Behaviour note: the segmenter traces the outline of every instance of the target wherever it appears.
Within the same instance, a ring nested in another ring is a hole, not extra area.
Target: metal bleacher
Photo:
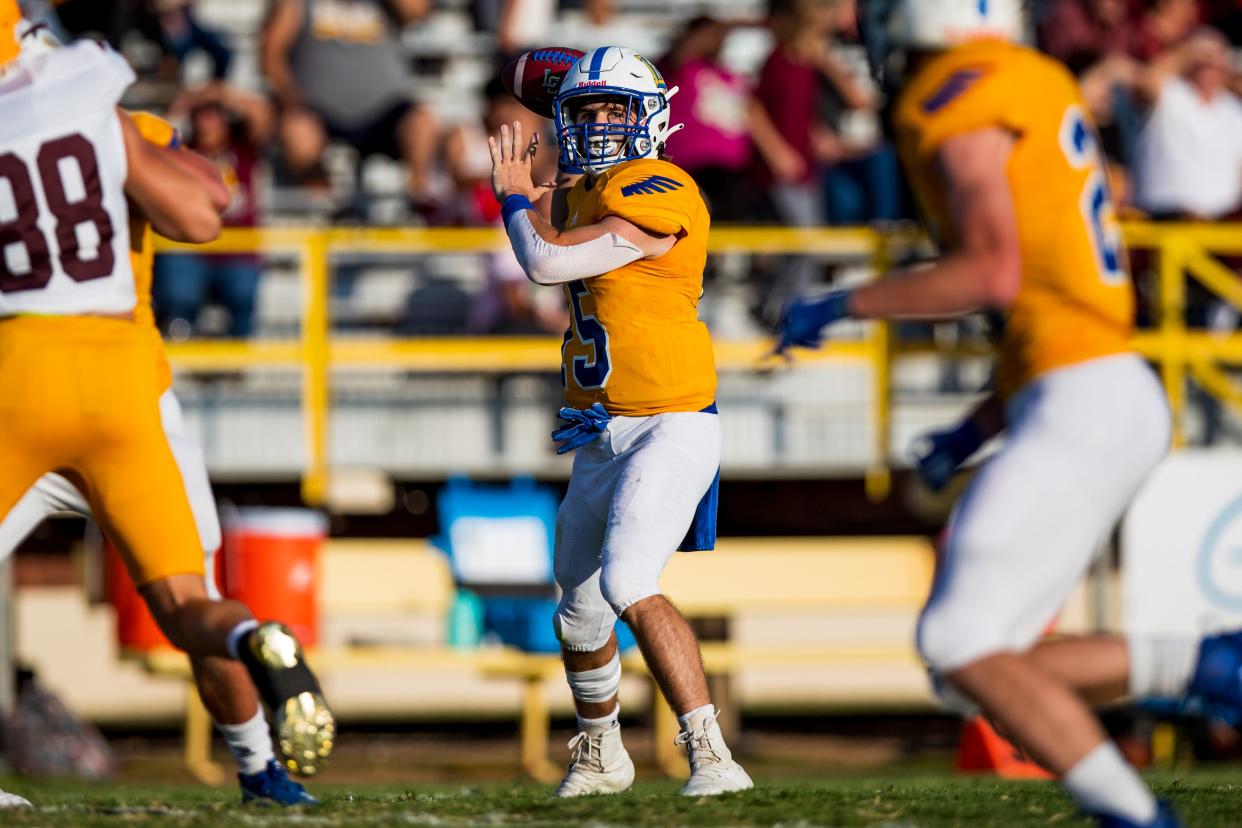
[[[300,264],[300,326],[282,337],[236,342],[191,342],[170,346],[188,422],[206,449],[209,466],[216,477],[301,475],[308,502],[324,501],[333,464],[362,465],[393,475],[437,479],[458,471],[485,477],[521,473],[555,478],[568,475],[569,464],[551,452],[547,437],[557,405],[560,338],[397,337],[390,332],[338,331],[331,327],[330,282],[333,256],[360,250],[412,258],[493,250],[506,242],[497,230],[461,230],[279,228],[228,232],[209,249],[233,251],[261,249],[296,255]],[[887,491],[889,468],[899,465],[914,434],[956,417],[972,395],[943,390],[946,364],[964,367],[957,386],[969,390],[986,377],[989,350],[973,341],[942,347],[932,340],[905,338],[895,325],[857,324],[836,327],[826,347],[787,366],[762,359],[771,342],[716,329],[726,444],[724,471],[731,477],[866,475],[872,493]],[[1153,252],[1154,269],[1140,278],[1149,285],[1151,327],[1141,329],[1134,343],[1159,368],[1174,411],[1179,444],[1193,427],[1186,395],[1189,380],[1239,410],[1242,396],[1229,372],[1242,361],[1242,335],[1188,330],[1185,323],[1186,284],[1193,279],[1226,302],[1242,308],[1242,286],[1217,256],[1242,253],[1242,228],[1230,226],[1131,224],[1125,227],[1129,244]],[[862,228],[723,228],[713,231],[709,248],[719,256],[796,251],[851,265],[864,277],[908,239]],[[220,372],[241,372],[240,378],[201,379]],[[704,300],[704,316],[712,323],[713,300]]]

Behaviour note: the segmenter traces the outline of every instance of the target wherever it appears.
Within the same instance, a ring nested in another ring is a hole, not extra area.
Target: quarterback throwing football
[[[978,409],[969,431],[1007,430],[1005,446],[979,470],[953,515],[935,583],[918,625],[918,646],[948,701],[975,704],[1056,775],[1081,807],[1108,827],[1180,825],[1168,805],[1159,804],[1112,744],[1087,705],[1127,695],[1191,699],[1235,716],[1242,701],[1242,635],[1175,641],[1103,635],[1039,642],[1042,632],[1085,572],[1095,551],[1167,448],[1171,428],[1166,401],[1151,369],[1131,349],[1133,290],[1096,138],[1077,84],[1065,67],[1019,44],[1025,23],[1019,0],[888,0],[870,6],[869,49],[881,75],[900,74],[893,124],[903,164],[944,255],[930,267],[889,274],[866,286],[793,303],[782,325],[781,346],[817,346],[822,328],[841,318],[947,317],[982,310],[1001,318],[996,399]],[[971,452],[953,449],[954,462]]]
[[[660,592],[658,577],[675,550],[714,546],[716,488],[722,441],[715,405],[716,375],[709,333],[697,316],[709,225],[708,212],[695,184],[685,172],[660,157],[671,127],[669,101],[673,94],[652,64],[628,48],[602,47],[585,54],[566,74],[554,102],[561,168],[582,174],[567,193],[563,226],[553,227],[536,213],[531,202],[547,189],[531,181],[530,153],[517,124],[491,139],[494,188],[514,251],[530,279],[541,285],[562,285],[573,313],[563,344],[564,426],[553,435],[562,453],[576,449],[569,489],[557,516],[554,571],[563,595],[554,619],[580,723],[571,766],[557,793],[562,796],[621,792],[631,786],[635,771],[622,743],[617,719],[621,668],[614,629],[618,616],[629,625],[657,682],[679,720],[692,772],[682,794],[711,795],[748,788],[753,784],[726,747],[710,701],[695,634],[674,606]]]

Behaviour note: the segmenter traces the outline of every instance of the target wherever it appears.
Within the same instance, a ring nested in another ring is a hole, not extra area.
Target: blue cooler
[[[550,653],[560,651],[552,623],[558,599],[552,568],[556,516],[559,503],[555,490],[526,478],[517,478],[507,485],[477,484],[465,478],[451,478],[436,499],[442,534],[433,542],[448,555],[457,587],[477,595],[482,607],[482,631],[507,644],[529,652]],[[636,644],[627,627],[619,621],[616,630],[621,649],[628,649]]]

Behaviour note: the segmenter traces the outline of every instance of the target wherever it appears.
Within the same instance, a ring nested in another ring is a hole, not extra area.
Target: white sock
[[[592,719],[584,718],[580,715],[577,716],[577,722],[579,731],[586,731],[589,729],[605,729],[618,723],[620,708],[619,701],[613,711],[609,714],[603,717]]]
[[[234,659],[239,659],[239,648],[242,639],[259,626],[259,622],[252,618],[237,624],[229,634],[227,641],[227,647],[230,654]]]
[[[1131,636],[1127,638],[1130,666],[1129,690],[1132,695],[1141,697],[1178,698],[1184,694],[1193,675],[1200,643],[1195,639],[1155,638]]]
[[[1084,810],[1094,814],[1108,814],[1142,824],[1151,821],[1157,814],[1157,805],[1155,799],[1134,770],[1127,764],[1114,743],[1106,741],[1095,748],[1066,773],[1062,781],[1063,787]]]
[[[241,773],[249,775],[263,771],[274,755],[270,732],[261,706],[249,721],[238,724],[226,724],[216,723],[216,727],[222,736],[234,758]]]
[[[690,723],[703,717],[709,716],[715,713],[714,705],[708,704],[694,709],[678,717],[679,724],[682,730],[686,730],[690,729]]]

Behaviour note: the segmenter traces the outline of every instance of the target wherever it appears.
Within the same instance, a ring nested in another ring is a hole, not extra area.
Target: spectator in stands
[[[1140,207],[1155,218],[1218,220],[1242,208],[1242,101],[1227,87],[1233,70],[1228,41],[1219,31],[1205,27],[1196,30],[1184,44],[1168,54],[1167,58],[1154,64],[1143,86],[1153,105],[1140,138],[1136,166],[1136,201]]]
[[[200,25],[194,10],[194,0],[150,0],[151,8],[158,18],[164,47],[180,66],[196,48],[206,53],[212,64],[212,77],[216,80],[226,80],[232,59],[232,52],[218,34]]]
[[[1142,63],[1148,63],[1167,50],[1181,44],[1200,21],[1200,9],[1197,0],[1144,0],[1144,12],[1138,25],[1131,51],[1132,55]]]
[[[531,177],[538,181],[550,181],[556,177],[556,144],[547,127],[548,121],[527,110],[505,88],[499,77],[494,77],[484,89],[484,116],[480,122],[462,124],[449,133],[444,149],[445,167],[455,187],[458,223],[474,226],[500,225],[500,210],[491,189],[491,161],[487,136],[497,134],[502,125],[522,121],[524,134],[541,133],[543,146],[536,154]],[[535,291],[510,248],[485,255],[486,285],[471,304],[466,328],[472,333],[498,334],[562,333],[568,324],[568,314],[559,293],[551,291]],[[550,205],[550,197],[544,197],[537,205],[546,219]]]
[[[1219,31],[1204,26],[1152,64],[1141,86],[1154,103],[1139,140],[1135,173],[1137,204],[1156,220],[1187,221],[1237,220],[1242,206],[1242,100],[1227,87],[1233,69],[1228,41]],[[1189,326],[1221,332],[1235,330],[1238,316],[1232,308],[1192,280],[1186,294],[1186,321]],[[1204,394],[1199,400],[1204,418],[1204,443],[1213,443],[1223,421],[1219,401]],[[1225,263],[1237,270],[1242,262],[1236,257],[1226,257]]]
[[[233,198],[222,219],[225,227],[253,227],[257,225],[256,178],[260,154],[271,138],[273,118],[269,104],[263,99],[217,83],[196,91],[187,91],[175,101],[169,116],[188,119],[185,146],[217,163]],[[199,312],[212,298],[229,313],[228,337],[243,338],[252,333],[260,264],[255,255],[217,255],[175,254],[156,257],[152,294],[157,320],[164,333],[174,339],[184,339],[197,332]]]
[[[436,144],[436,127],[429,109],[416,103],[400,37],[401,28],[427,15],[431,0],[273,0],[262,34],[261,53],[262,69],[280,107],[278,135],[283,161],[294,177],[304,182],[322,180],[321,156],[330,137],[341,140],[357,149],[361,155],[381,154],[405,161],[409,168],[408,193],[414,202],[428,201],[429,174]]]
[[[881,221],[894,221],[906,216],[908,212],[903,205],[904,192],[896,149],[883,135],[876,97],[860,48],[857,61],[847,65],[844,60],[838,61],[840,70],[853,82],[846,89],[830,81],[824,111],[825,120],[840,140],[841,152],[837,159],[827,164],[824,177],[829,222],[834,224],[849,225]],[[830,27],[831,37],[838,42],[858,42],[859,36],[857,0],[844,0],[833,4]]]
[[[874,102],[868,89],[845,67],[829,47],[840,7],[847,0],[776,0],[773,18],[776,45],[761,68],[756,92],[760,104],[791,152],[777,154],[784,161],[777,167],[764,163],[761,179],[768,184],[777,213],[785,224],[797,226],[819,225],[824,222],[824,199],[820,174],[821,165],[842,159],[846,152],[839,136],[821,116],[821,96],[825,91],[837,95],[847,109],[870,109]]]
[[[1134,147],[1141,124],[1139,106],[1132,92],[1135,76],[1143,70],[1132,56],[1138,45],[1138,22],[1127,0],[1055,0],[1040,22],[1039,43],[1041,48],[1067,65],[1079,79],[1084,97],[1092,116],[1099,128],[1106,155],[1118,162],[1115,195],[1125,202],[1127,180],[1124,171],[1133,161]]]
[[[753,150],[758,152],[771,169],[801,171],[802,162],[793,148],[781,136],[756,98],[749,82],[723,65],[719,58],[730,25],[706,16],[692,18],[675,38],[659,65],[669,87],[679,88],[674,104],[678,118],[686,127],[669,138],[669,155],[697,181],[711,210],[714,221],[739,222],[752,217],[756,204],[753,185],[748,179]]]
[[[766,189],[777,219],[786,226],[816,226],[826,223],[823,165],[844,160],[848,149],[823,116],[820,102],[826,92],[837,95],[845,109],[871,108],[874,104],[869,90],[845,67],[831,48],[832,33],[839,28],[842,9],[851,0],[774,0],[772,8],[772,24],[777,43],[760,70],[756,93],[758,102],[784,142],[786,148],[760,159],[758,184]],[[804,289],[813,281],[816,265],[814,258],[794,255],[777,270],[775,284],[764,290],[764,307],[759,311],[760,318],[774,322],[787,297]]]
[[[1125,0],[1053,0],[1040,22],[1038,41],[1041,49],[1064,63],[1078,74],[1109,55],[1128,55],[1134,47],[1137,36],[1135,19],[1130,15],[1130,4]]]

